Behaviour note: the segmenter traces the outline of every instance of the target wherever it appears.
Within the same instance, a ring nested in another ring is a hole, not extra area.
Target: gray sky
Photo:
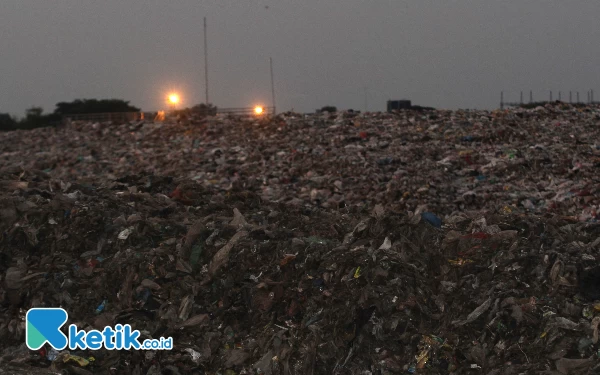
[[[595,89],[595,99],[600,99],[600,22],[600,0],[473,0],[387,0],[301,0],[294,1],[254,0],[102,0],[0,0],[0,111],[20,115],[30,106],[39,105],[51,113],[55,103],[80,98],[123,98],[146,110],[163,109],[167,92],[172,89],[181,93],[185,106],[204,101],[202,18],[208,17],[209,57],[209,82],[211,102],[221,107],[249,106],[259,102],[270,104],[269,56],[273,56],[278,110],[310,111],[328,104],[344,108],[364,109],[366,86],[369,110],[383,110],[387,99],[412,99],[413,103],[441,108],[496,108],[499,104],[499,91],[504,90],[506,99],[518,100],[520,90],[534,89],[534,99],[547,99],[550,90],[568,100],[568,90],[578,91],[585,101],[587,89]]]

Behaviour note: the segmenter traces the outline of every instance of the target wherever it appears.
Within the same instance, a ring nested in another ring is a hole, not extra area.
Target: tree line
[[[25,116],[19,119],[14,117],[7,113],[0,113],[0,131],[7,131],[21,129],[30,129],[48,126],[55,126],[60,124],[64,115],[125,112],[139,112],[140,109],[129,104],[129,101],[118,99],[78,99],[71,102],[61,102],[57,103],[53,112],[45,114],[43,108],[39,107],[31,107],[25,111]]]

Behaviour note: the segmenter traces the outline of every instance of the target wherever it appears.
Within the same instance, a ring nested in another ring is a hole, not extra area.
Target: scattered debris
[[[41,129],[0,134],[0,278],[0,368],[34,373],[239,374],[521,374],[592,374],[600,372],[600,268],[600,228],[597,222],[598,189],[595,176],[600,150],[595,144],[600,118],[598,108],[578,108],[557,104],[533,110],[404,112],[397,114],[282,115],[271,120],[250,122],[224,117],[209,118],[199,123],[122,125],[74,124],[58,129]],[[148,338],[173,336],[173,351],[55,351],[48,346],[33,352],[24,347],[24,314],[30,307],[65,307],[71,322],[84,330],[127,322]]]

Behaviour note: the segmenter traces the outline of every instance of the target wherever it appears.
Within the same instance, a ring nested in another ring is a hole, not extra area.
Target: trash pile
[[[414,211],[424,204],[429,211],[444,215],[459,211],[501,208],[508,205],[512,211],[571,216],[581,221],[592,221],[598,219],[598,187],[594,169],[600,165],[600,107],[577,107],[566,104],[555,104],[530,110],[518,109],[499,111],[408,111],[395,114],[341,112],[337,114],[282,114],[273,119],[220,117],[165,124],[143,122],[121,125],[75,123],[58,129],[41,129],[0,134],[0,170],[11,168],[45,171],[53,177],[67,181],[83,180],[99,182],[141,172],[163,176],[184,177],[226,192],[237,184],[266,200],[327,208],[362,206],[367,211],[377,203],[398,211]]]
[[[531,111],[517,110],[487,113],[498,124],[478,124],[471,112],[439,112],[355,115],[347,113],[300,119],[289,113],[273,121],[240,124],[239,135],[230,130],[232,119],[211,118],[200,124],[131,124],[120,127],[74,124],[65,129],[2,133],[0,194],[0,368],[15,374],[54,373],[77,374],[475,374],[600,374],[599,326],[600,322],[600,226],[594,217],[581,217],[598,200],[594,180],[595,146],[579,142],[594,142],[596,109],[574,110],[549,107]],[[128,323],[145,338],[173,337],[173,350],[56,350],[47,345],[34,352],[25,345],[25,314],[32,307],[63,307],[69,314],[69,323],[85,331]],[[537,141],[542,149],[526,148],[534,122],[539,127]],[[421,193],[410,189],[435,176],[440,180]],[[394,174],[399,168],[406,171],[383,184],[367,178]],[[394,161],[383,165],[369,163],[387,152]],[[497,191],[482,183],[493,177],[503,181]],[[409,196],[387,194],[391,181]],[[470,189],[476,197],[468,202],[460,189]],[[485,181],[467,173],[469,169],[485,174]],[[476,201],[489,188],[488,203]],[[234,147],[231,140],[245,137],[249,140]],[[358,140],[343,138],[358,130]],[[483,139],[503,131],[493,142]],[[418,116],[412,126],[402,123]],[[465,172],[462,181],[450,179]],[[509,121],[522,121],[523,129]],[[46,135],[46,146],[37,138]]]

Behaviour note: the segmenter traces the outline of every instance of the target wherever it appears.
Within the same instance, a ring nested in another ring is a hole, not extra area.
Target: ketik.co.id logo
[[[171,350],[173,346],[173,338],[147,339],[140,343],[139,338],[140,334],[139,330],[132,330],[129,324],[117,324],[114,329],[108,325],[102,331],[94,330],[87,331],[79,330],[73,323],[68,328],[68,337],[60,330],[68,319],[68,314],[63,308],[31,308],[26,315],[26,346],[33,351],[39,349],[47,343],[57,350],[63,350],[68,346],[70,350],[82,349],[98,350],[103,347],[109,350]]]
[[[36,350],[40,348],[47,342],[54,348],[58,350],[64,349],[68,344],[68,339],[60,329],[66,322],[68,318],[68,314],[64,309],[58,308],[33,308],[28,311],[26,315],[26,344],[29,349]]]

